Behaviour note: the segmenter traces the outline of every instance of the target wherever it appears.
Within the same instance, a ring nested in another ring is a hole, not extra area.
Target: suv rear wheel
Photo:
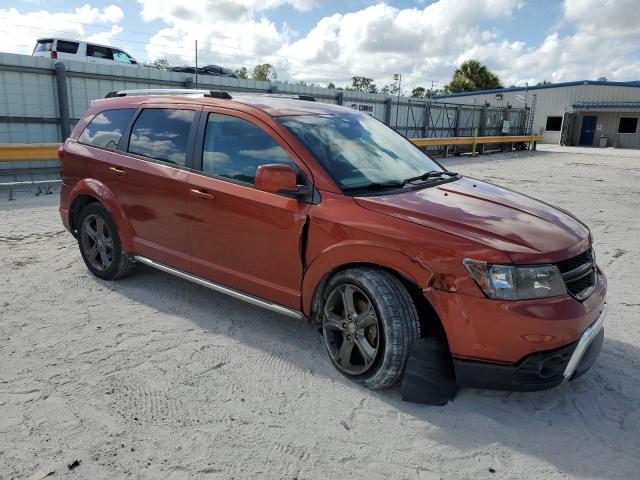
[[[409,356],[409,346],[420,337],[420,327],[416,309],[406,289],[396,277],[386,271],[367,267],[361,267],[341,271],[330,280],[326,288],[322,309],[322,325],[323,343],[334,366],[342,373],[369,388],[378,389],[391,386],[398,382],[401,378]]]
[[[114,222],[105,208],[99,203],[91,203],[82,210],[78,218],[78,241],[82,257],[89,270],[96,276],[105,280],[114,280],[128,275],[133,269],[135,265],[122,250],[121,243]]]

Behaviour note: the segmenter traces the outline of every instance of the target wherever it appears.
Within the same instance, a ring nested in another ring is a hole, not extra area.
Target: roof
[[[336,114],[361,114],[350,108],[338,105],[323,103],[301,99],[296,96],[272,94],[211,91],[216,96],[203,96],[203,92],[207,91],[176,89],[176,94],[171,94],[169,90],[159,89],[153,94],[145,94],[144,90],[138,91],[130,91],[110,92],[107,98],[93,101],[100,106],[107,104],[111,106],[113,101],[119,108],[134,107],[149,102],[158,103],[210,105],[231,107],[240,104],[260,110],[273,117],[280,116],[309,115]]]
[[[547,89],[577,86],[590,85],[613,86],[623,87],[640,88],[640,81],[617,82],[615,81],[601,81],[581,80],[583,81],[564,82],[549,84],[529,86],[530,87],[517,87],[497,89],[485,90],[471,92],[455,93],[441,95],[437,95],[431,98],[438,99],[442,99],[458,97],[482,95],[487,94],[504,93]]]
[[[640,111],[640,102],[578,102],[573,105],[574,110],[636,110]]]

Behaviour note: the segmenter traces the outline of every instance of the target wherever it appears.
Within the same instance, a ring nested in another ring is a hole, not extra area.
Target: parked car
[[[32,55],[35,56],[41,56],[54,59],[82,61],[81,62],[117,65],[139,66],[136,60],[125,51],[108,46],[80,41],[55,38],[38,39]]]
[[[226,68],[216,65],[206,65],[208,66],[198,67],[198,68],[191,66],[177,67],[173,67],[169,68],[170,71],[184,73],[188,73],[195,74],[196,72],[200,75],[207,75],[225,77],[233,78],[237,78],[234,72]]]
[[[276,312],[318,323],[329,359],[340,372],[370,388],[388,387],[402,379],[411,346],[425,336],[449,350],[459,386],[520,390],[542,390],[582,375],[593,363],[602,345],[607,280],[597,265],[589,229],[568,212],[499,186],[449,171],[403,137],[372,117],[345,107],[281,96],[189,91],[114,91],[108,98],[94,101],[59,151],[62,173],[60,212],[62,221],[78,240],[80,252],[90,272],[103,280],[114,280],[131,273],[137,264],[147,265]],[[428,388],[436,389],[446,381],[445,374],[433,367]]]

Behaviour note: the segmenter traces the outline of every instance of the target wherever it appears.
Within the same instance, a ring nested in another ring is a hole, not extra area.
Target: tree
[[[153,61],[152,64],[153,67],[159,70],[167,70],[170,66],[168,60],[164,58],[160,58]]]
[[[264,81],[269,81],[273,82],[277,81],[277,73],[274,67],[270,64],[261,64],[255,66],[253,71],[252,78],[253,80]]]
[[[234,73],[238,79],[248,79],[248,75],[247,68],[243,66],[240,68],[235,70]]]
[[[485,66],[476,60],[467,60],[460,65],[455,71],[450,84],[445,87],[445,91],[454,93],[502,88],[499,78]]]
[[[428,91],[423,87],[418,86],[412,90],[411,97],[418,98],[427,98],[427,95]]]
[[[397,96],[400,90],[399,87],[397,83],[392,83],[394,84],[389,84],[385,85],[380,89],[380,93],[386,95],[390,95]]]
[[[361,76],[353,76],[352,79],[352,85],[347,89],[369,93],[377,93],[378,91],[377,87],[372,79],[367,77]]]
[[[336,85],[332,82],[330,82],[330,83],[326,85],[328,86],[325,88],[331,89],[335,89],[336,87]]]

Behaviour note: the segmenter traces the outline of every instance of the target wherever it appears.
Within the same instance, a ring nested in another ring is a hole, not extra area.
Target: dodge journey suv
[[[92,104],[58,152],[62,167],[61,219],[75,237],[87,268],[100,279],[114,280],[131,273],[137,264],[146,265],[276,312],[317,323],[330,361],[342,374],[372,389],[391,386],[403,377],[411,347],[431,338],[447,350],[458,386],[530,391],[549,388],[583,374],[593,363],[603,343],[606,281],[596,262],[589,229],[570,213],[521,194],[447,170],[402,136],[370,116],[341,106],[318,103],[307,97],[191,90],[113,92]]]

